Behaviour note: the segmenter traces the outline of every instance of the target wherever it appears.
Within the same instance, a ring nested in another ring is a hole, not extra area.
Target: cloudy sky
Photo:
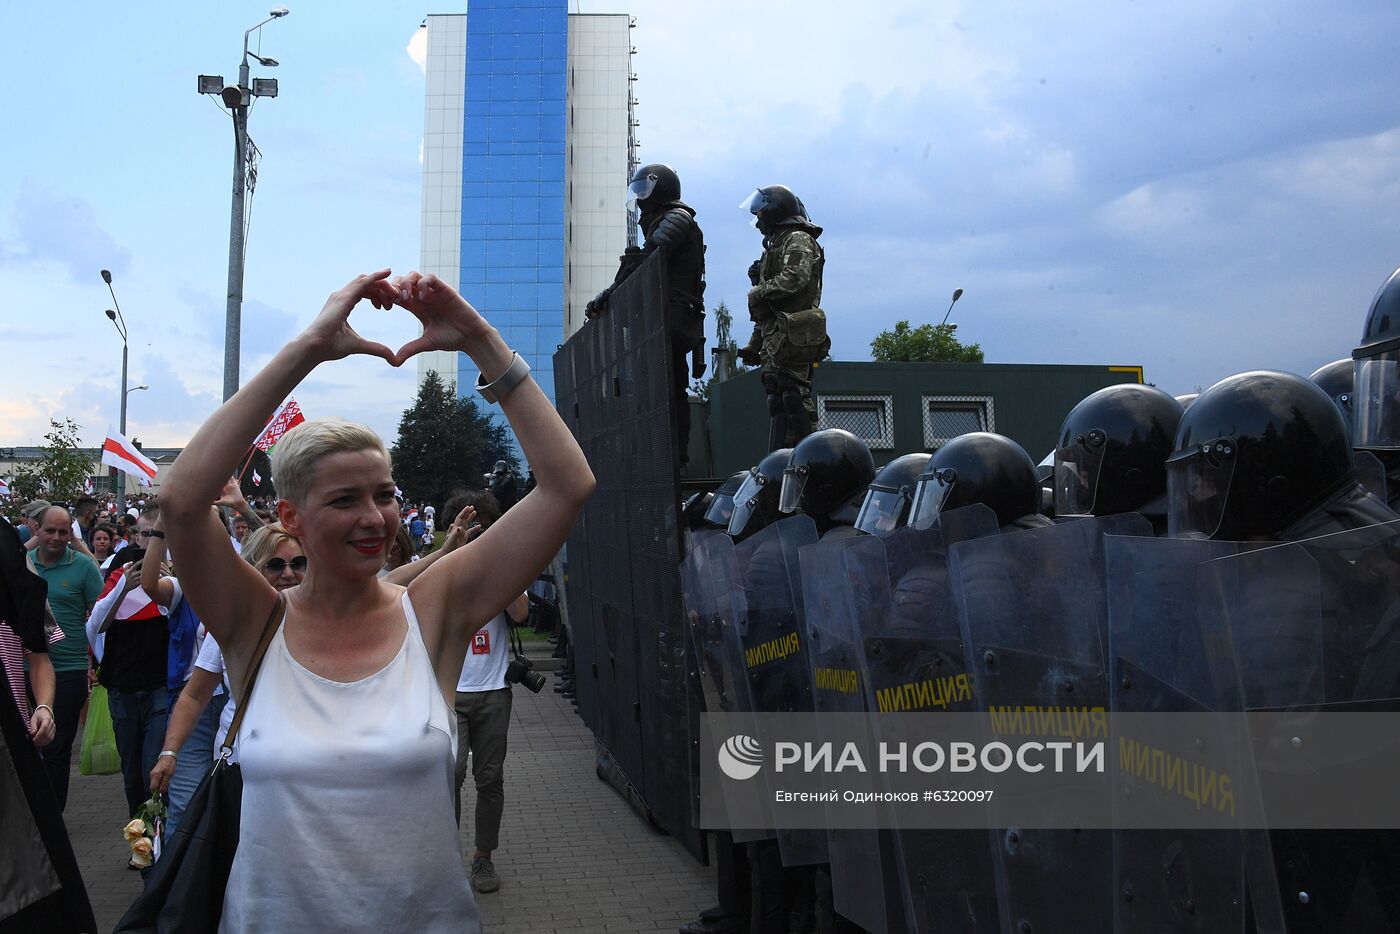
[[[980,341],[990,362],[1144,364],[1148,379],[1179,394],[1249,367],[1309,371],[1350,352],[1375,289],[1400,262],[1400,7],[1389,0],[1328,5],[1280,2],[947,3],[575,1],[572,10],[634,13],[643,160],[673,163],[707,233],[710,300],[741,308],[758,236],[735,206],[758,184],[788,183],[826,230],[826,295],[836,360],[868,360],[871,337],[897,320],[938,321],[955,286],[967,290],[954,315],[964,339]],[[6,9],[6,142],[0,153],[0,347],[5,348],[0,446],[36,443],[51,416],[71,416],[95,444],[119,412],[120,340],[102,312],[112,304],[98,269],[109,268],[131,333],[131,395],[128,433],[151,445],[181,445],[220,396],[232,138],[230,119],[194,86],[197,73],[236,75],[242,31],[266,16],[266,3],[119,5],[76,0],[55,11],[33,4]],[[423,76],[409,49],[423,14],[462,8],[387,0],[303,1],[263,32],[262,53],[280,59],[281,97],[256,104],[250,129],[263,154],[248,245],[243,370],[245,378],[319,309],[326,295],[358,272],[384,266],[407,271],[418,259]],[[361,417],[391,440],[414,391],[414,369],[355,359],[322,368],[296,393],[307,413]],[[413,335],[412,319],[363,307],[354,322],[368,336],[396,346]]]

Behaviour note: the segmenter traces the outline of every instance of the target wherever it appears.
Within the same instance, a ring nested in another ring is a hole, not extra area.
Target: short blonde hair
[[[318,460],[328,454],[345,451],[375,450],[383,454],[392,469],[392,460],[380,437],[368,427],[339,418],[329,417],[306,420],[284,434],[274,449],[272,460],[272,480],[280,498],[299,504],[304,503],[313,485]]]
[[[280,523],[273,523],[259,527],[247,535],[241,547],[240,557],[260,572],[264,564],[273,557],[278,547],[284,542],[290,541],[299,545],[298,541]]]

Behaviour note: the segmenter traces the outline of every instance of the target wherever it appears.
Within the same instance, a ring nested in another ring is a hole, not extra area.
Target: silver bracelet
[[[157,758],[167,757],[167,756],[173,759],[178,759],[178,755],[176,751],[167,749],[160,752]]]
[[[530,372],[529,364],[517,352],[513,352],[512,362],[504,372],[490,383],[483,383],[483,374],[479,373],[475,388],[488,403],[495,404],[508,395]]]
[[[55,716],[53,709],[47,704],[37,704],[34,709],[33,713],[36,714],[41,709],[45,709],[49,711],[51,717]]]

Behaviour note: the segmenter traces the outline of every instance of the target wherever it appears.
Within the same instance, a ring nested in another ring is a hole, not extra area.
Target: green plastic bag
[[[96,685],[90,695],[86,721],[80,753],[80,774],[85,776],[114,774],[120,771],[121,765],[111,718],[107,693],[103,686]]]

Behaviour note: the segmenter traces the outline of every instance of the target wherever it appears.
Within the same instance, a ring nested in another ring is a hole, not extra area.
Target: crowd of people
[[[491,855],[498,848],[513,678],[511,633],[530,613],[525,590],[558,552],[594,482],[582,454],[521,360],[467,302],[437,279],[414,274],[391,281],[386,271],[358,278],[332,295],[320,317],[198,431],[156,495],[80,497],[70,503],[24,502],[0,533],[4,565],[0,649],[6,686],[1,722],[13,710],[26,742],[4,736],[24,781],[25,805],[42,834],[62,889],[49,895],[36,868],[33,899],[0,900],[1,919],[48,930],[95,929],[62,823],[74,744],[93,684],[105,690],[129,813],[113,815],[114,832],[155,794],[166,802],[165,839],[175,838],[192,796],[228,738],[243,777],[242,813],[283,828],[276,836],[243,834],[216,920],[221,930],[354,929],[475,930],[479,925],[473,896],[501,886]],[[428,348],[466,351],[493,380],[482,395],[501,406],[533,467],[528,495],[518,495],[507,465],[499,464],[483,490],[462,489],[439,508],[401,499],[383,443],[367,428],[337,419],[308,420],[283,436],[272,457],[278,501],[248,502],[230,475],[270,412],[315,365],[357,352],[395,363]],[[423,336],[396,353],[358,338],[345,321],[360,300],[408,309],[424,326]],[[382,839],[412,839],[386,880],[373,850],[358,845],[368,822]],[[464,865],[458,834],[462,786],[470,769],[476,791],[470,869]],[[128,865],[151,875],[162,870],[134,850]],[[348,755],[358,764],[353,773],[326,766]]]

